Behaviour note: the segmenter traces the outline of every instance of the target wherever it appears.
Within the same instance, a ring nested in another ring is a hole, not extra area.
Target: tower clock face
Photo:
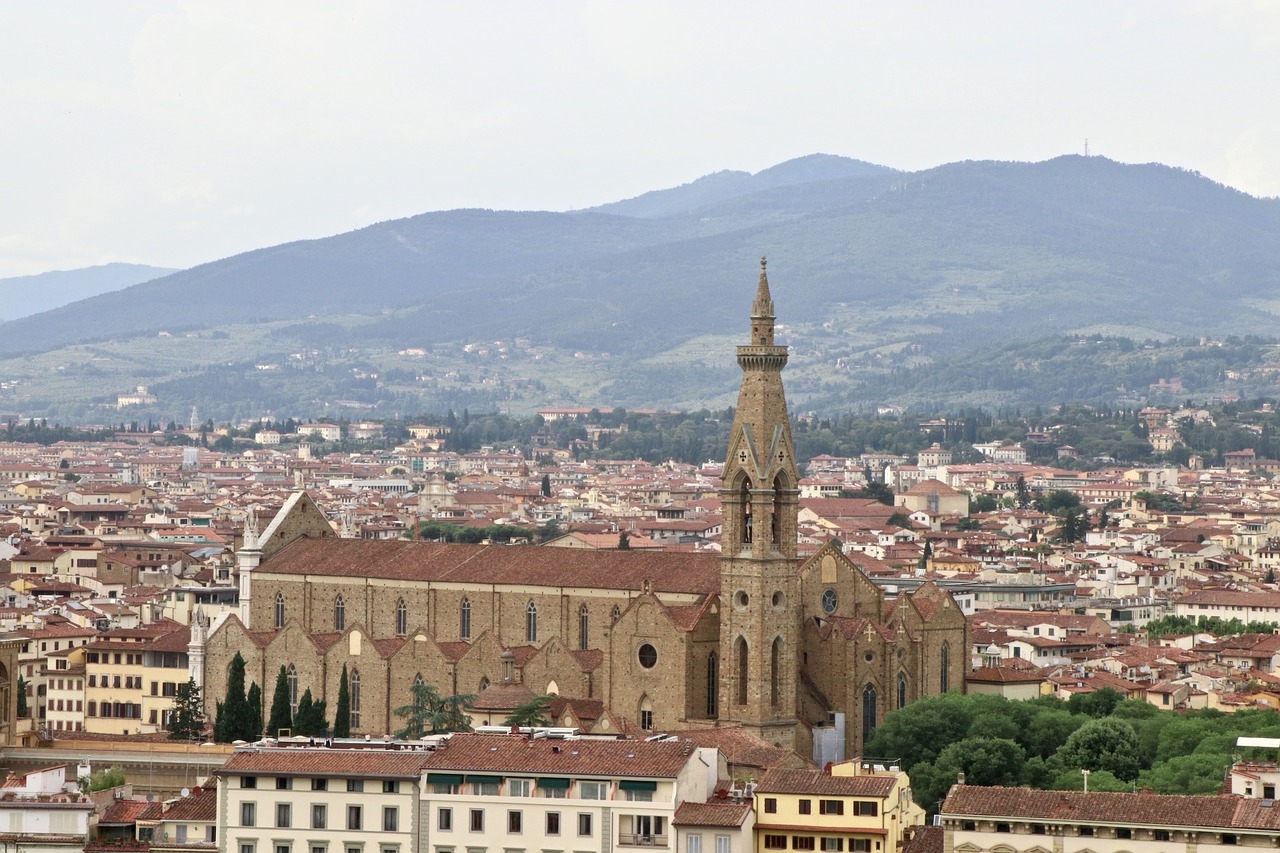
[[[821,601],[824,612],[828,614],[834,613],[837,607],[838,601],[837,594],[834,589],[826,589],[822,594]]]

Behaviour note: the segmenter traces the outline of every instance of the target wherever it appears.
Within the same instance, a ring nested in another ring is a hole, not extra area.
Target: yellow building
[[[905,829],[925,823],[925,811],[912,800],[909,776],[882,759],[855,759],[834,764],[823,770],[769,769],[755,788],[755,851],[822,851],[826,853],[892,853],[902,846]]]
[[[101,639],[85,646],[85,668],[86,678],[84,731],[111,734],[153,733],[164,729],[159,703],[163,703],[163,710],[172,709],[173,696],[164,697],[160,686],[170,684],[170,672],[174,693],[177,684],[187,681],[187,670],[156,668],[153,648],[171,634],[179,632],[185,637],[187,628],[172,622],[159,622],[142,628],[113,630],[103,635]],[[149,651],[153,661],[153,666],[146,666]],[[155,698],[149,694],[150,689],[157,691]]]

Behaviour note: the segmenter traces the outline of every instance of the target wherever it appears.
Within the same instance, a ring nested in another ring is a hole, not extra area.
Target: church
[[[340,539],[306,493],[295,494],[262,533],[248,529],[238,559],[241,611],[210,627],[202,618],[193,623],[191,665],[209,707],[224,694],[231,658],[239,651],[247,661],[247,676],[270,694],[280,667],[285,667],[293,701],[307,689],[334,709],[343,667],[349,674],[351,731],[378,737],[404,726],[392,709],[408,704],[413,683],[435,684],[443,695],[492,691],[518,682],[532,695],[553,694],[566,698],[565,708],[603,708],[590,725],[575,715],[553,721],[614,734],[620,724],[658,732],[731,725],[809,757],[816,733],[843,714],[843,753],[854,757],[886,713],[924,696],[963,689],[969,643],[967,621],[950,594],[928,584],[891,598],[833,543],[802,559],[797,554],[798,473],[782,380],[789,349],[774,342],[774,305],[763,259],[750,319],[750,343],[736,347],[742,382],[722,476],[723,547],[720,555]]]

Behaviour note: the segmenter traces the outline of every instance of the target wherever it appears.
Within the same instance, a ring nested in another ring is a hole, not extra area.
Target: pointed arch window
[[[611,622],[616,623],[620,617],[621,613],[621,610],[619,606],[615,605],[612,609],[611,614]]]
[[[706,692],[707,698],[706,711],[708,718],[714,718],[718,716],[718,654],[713,650],[708,656],[706,670]]]
[[[530,643],[537,643],[538,627],[538,617],[536,603],[531,600],[528,604],[526,612],[526,641]]]
[[[770,520],[771,526],[771,541],[773,548],[778,549],[780,541],[780,528],[783,515],[783,504],[782,497],[784,488],[781,474],[774,479]]]
[[[289,664],[286,674],[287,690],[291,716],[296,715],[298,704],[298,677],[296,668],[293,664]]]
[[[359,671],[353,668],[349,675],[349,715],[350,728],[353,733],[360,728],[361,698],[361,677]]]
[[[651,700],[645,695],[641,700],[639,707],[639,715],[640,727],[644,730],[648,731],[654,729],[653,710]]]
[[[779,681],[780,677],[781,637],[776,637],[772,644],[770,658],[770,690],[771,706],[776,708],[780,701],[780,686]]]
[[[747,705],[749,668],[748,659],[748,648],[745,638],[740,636],[735,645],[737,672],[737,705]]]
[[[280,629],[284,627],[285,621],[285,600],[282,593],[277,592],[274,604],[275,628]]]
[[[485,676],[480,679],[479,685],[479,692],[483,692],[485,690],[490,686],[490,680]]]
[[[461,603],[460,610],[460,638],[463,640],[470,640],[471,636],[471,605],[469,599],[464,597]]]
[[[940,692],[945,693],[949,690],[949,645],[944,643],[941,649],[940,656]]]
[[[907,702],[908,690],[907,679],[904,673],[900,673],[898,677],[897,690],[897,708],[901,709],[906,706]]]
[[[415,687],[422,687],[425,683],[422,675],[419,671],[415,676],[413,683]]]
[[[398,601],[396,611],[396,634],[401,636],[407,634],[407,605],[404,599],[400,598]]]
[[[590,639],[589,630],[589,609],[585,603],[579,608],[579,646],[580,650],[588,650]]]
[[[866,743],[870,738],[877,724],[877,715],[878,699],[877,692],[873,684],[867,683],[863,692],[862,727],[862,738],[864,749]]]
[[[335,600],[334,607],[334,622],[335,630],[340,632],[345,629],[345,602],[342,595],[338,595]]]
[[[740,494],[742,506],[742,545],[750,545],[753,541],[753,520],[751,510],[751,490],[752,484],[750,478],[744,478]]]

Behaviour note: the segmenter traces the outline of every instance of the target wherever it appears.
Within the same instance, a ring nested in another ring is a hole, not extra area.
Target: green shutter
[[[651,792],[656,791],[657,785],[657,781],[633,780],[621,780],[619,784],[620,790],[629,791],[647,791]]]
[[[497,785],[501,784],[503,776],[486,775],[466,774],[466,780],[468,783],[479,784],[490,784]]]
[[[542,789],[569,789],[571,782],[569,778],[549,777],[539,777],[537,780],[538,787]]]
[[[428,773],[427,778],[427,783],[433,785],[461,785],[464,780],[463,774],[433,773]]]

